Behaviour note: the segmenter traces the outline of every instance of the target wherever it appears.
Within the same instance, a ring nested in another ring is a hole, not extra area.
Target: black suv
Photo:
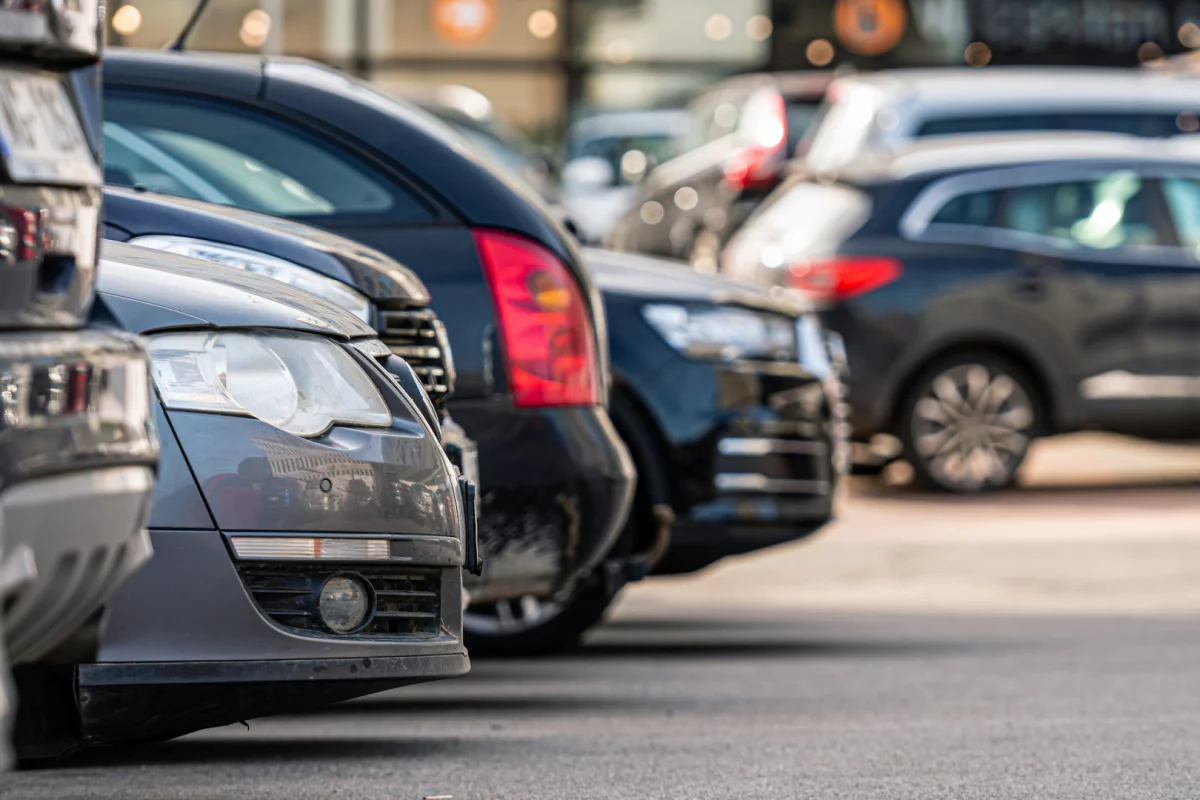
[[[486,564],[482,580],[467,583],[474,602],[466,624],[473,646],[545,646],[542,614],[521,615],[544,600],[561,601],[583,586],[615,542],[630,506],[635,478],[632,464],[606,413],[607,359],[603,310],[576,247],[535,198],[527,197],[465,151],[455,135],[419,111],[378,93],[368,85],[311,62],[289,59],[113,50],[106,56],[104,73],[106,168],[109,181],[287,218],[328,229],[382,251],[414,271],[430,289],[433,308],[446,325],[459,375],[449,410],[478,444],[482,499],[480,535]],[[399,343],[387,308],[375,322],[385,343]]]
[[[1200,419],[1200,260],[1200,162],[1185,144],[1101,135],[948,138],[856,164],[814,181],[798,176],[778,191],[728,246],[721,265],[728,274],[792,287],[819,302],[823,323],[845,337],[854,435],[863,442],[881,433],[897,436],[922,485],[965,493],[1011,484],[1033,438],[1089,427],[1154,438],[1194,437]]]

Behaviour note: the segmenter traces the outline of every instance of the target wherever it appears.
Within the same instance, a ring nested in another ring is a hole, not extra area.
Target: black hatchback
[[[948,139],[866,161],[813,181],[799,175],[779,189],[726,248],[721,269],[730,274],[794,288],[817,300],[825,324],[845,337],[854,435],[861,442],[883,433],[897,436],[920,484],[965,493],[1012,484],[1031,442],[1039,436],[1093,427],[1148,438],[1194,437],[1200,418],[1200,160],[1187,155],[1186,144],[1099,135]]]
[[[111,50],[103,74],[107,181],[247,209],[324,228],[377,249],[412,269],[430,289],[433,309],[446,326],[458,377],[449,410],[478,444],[482,500],[480,530],[486,573],[469,587],[474,605],[467,624],[473,647],[537,641],[538,620],[500,632],[489,622],[510,612],[509,599],[564,600],[593,573],[618,537],[631,501],[635,478],[633,466],[604,409],[608,373],[603,309],[578,252],[568,236],[539,205],[468,154],[456,136],[424,114],[332,69],[302,60],[204,54]],[[390,310],[383,304],[375,324],[385,344],[398,342]]]

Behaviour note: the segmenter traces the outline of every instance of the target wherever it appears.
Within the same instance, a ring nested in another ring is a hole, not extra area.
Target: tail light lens
[[[782,164],[786,157],[787,125],[785,100],[772,90],[754,96],[747,103],[743,117],[746,122],[747,144],[730,156],[724,167],[723,177],[728,187],[735,191],[759,188],[769,188],[777,178]]]
[[[476,230],[474,236],[495,306],[508,383],[517,407],[592,405],[601,402],[599,364],[591,315],[582,290],[565,265],[547,249],[521,236],[489,230]]]
[[[814,260],[793,264],[788,269],[788,284],[818,300],[830,302],[845,300],[874,291],[898,279],[903,273],[903,263],[894,258],[877,256],[838,256],[830,258]]]

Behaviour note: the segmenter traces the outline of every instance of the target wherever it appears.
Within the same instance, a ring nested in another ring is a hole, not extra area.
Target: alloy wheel
[[[912,451],[931,479],[951,491],[969,492],[1011,484],[1033,437],[1035,421],[1035,408],[1029,394],[1018,381],[1004,371],[978,363],[967,363],[951,367],[935,375],[926,385],[912,408],[910,426]]]
[[[532,595],[526,595],[516,599],[507,599],[488,604],[472,604],[464,614],[464,628],[470,633],[489,636],[498,636],[522,633],[539,627],[560,614],[564,607],[562,603],[544,601]]]

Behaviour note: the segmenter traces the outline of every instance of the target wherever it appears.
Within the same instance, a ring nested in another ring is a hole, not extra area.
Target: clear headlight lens
[[[154,335],[149,344],[152,374],[164,405],[169,409],[251,416],[298,436],[311,437],[323,434],[334,424],[375,427],[390,427],[392,416],[379,392],[359,363],[334,342],[313,336],[291,334],[195,332]]]
[[[651,304],[643,307],[643,316],[673,348],[692,357],[728,360],[747,359],[796,362],[797,358],[797,332],[794,319],[784,315],[761,313],[741,307],[727,306],[688,307],[670,304]]]
[[[132,238],[128,243],[212,262],[266,276],[319,296],[348,311],[364,322],[372,324],[372,311],[369,299],[354,289],[305,267],[267,254],[230,245],[182,237],[159,235]]]

